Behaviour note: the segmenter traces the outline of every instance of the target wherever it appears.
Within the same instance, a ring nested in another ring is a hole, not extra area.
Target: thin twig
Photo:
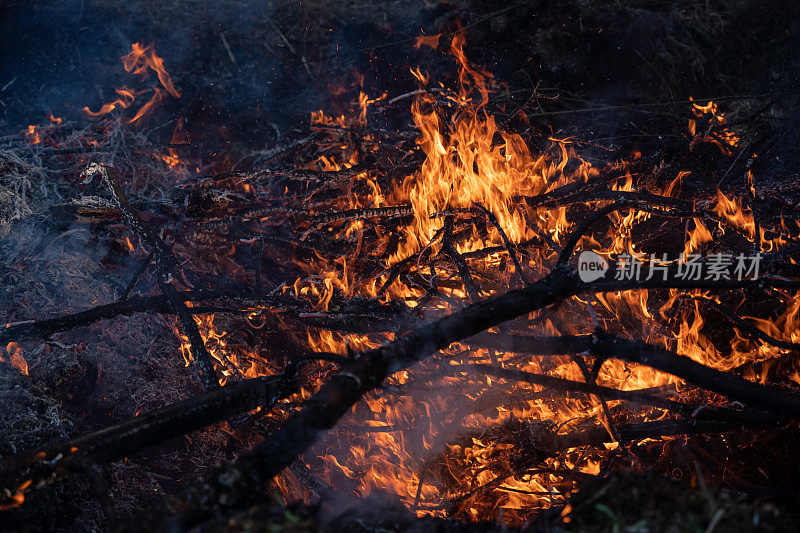
[[[525,285],[530,285],[531,281],[522,268],[517,258],[515,246],[511,243],[502,227],[493,212],[492,212],[480,204],[473,202],[473,205],[484,213],[489,221],[493,224],[500,234],[506,249],[515,267],[516,271]]]

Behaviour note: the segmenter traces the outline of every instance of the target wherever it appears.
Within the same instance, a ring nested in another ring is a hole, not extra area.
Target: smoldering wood
[[[579,282],[571,269],[562,266],[555,269],[546,277],[526,288],[512,291],[495,298],[479,302],[438,320],[381,347],[358,354],[308,401],[304,409],[285,423],[263,443],[244,454],[233,463],[212,473],[172,502],[157,518],[160,527],[188,527],[208,517],[251,504],[260,487],[287,466],[316,441],[320,433],[332,427],[364,393],[378,386],[389,373],[405,368],[449,344],[516,317],[534,311],[561,299],[583,292],[596,292],[601,287],[610,287],[614,290],[671,287],[667,281],[655,279],[645,281],[586,283]],[[640,355],[638,343],[618,343],[613,339],[598,336],[602,343],[600,356],[622,358],[673,373],[691,375],[691,381],[716,391],[745,399],[753,405],[767,408],[794,418],[800,417],[800,397],[771,387],[764,397],[760,397],[761,386],[709,368],[683,357],[676,363],[670,359],[675,355],[652,346]],[[800,283],[789,280],[762,280],[727,281],[670,280],[684,288],[720,288],[763,287],[767,284],[798,287]]]
[[[776,387],[754,383],[727,372],[715,370],[669,350],[642,342],[616,337],[599,330],[591,335],[548,337],[538,337],[519,335],[482,334],[474,338],[480,345],[517,353],[550,354],[589,352],[606,359],[615,358],[648,366],[679,377],[695,385],[718,393],[751,406],[765,409],[779,415],[795,419],[800,418],[800,396]]]
[[[156,274],[159,287],[166,297],[171,308],[177,314],[189,342],[193,360],[200,369],[203,382],[207,390],[219,387],[211,356],[206,347],[197,325],[183,300],[179,298],[173,283],[172,273],[183,275],[178,262],[167,245],[154,230],[149,227],[128,200],[120,183],[115,170],[111,167],[94,164],[90,164],[83,173],[89,178],[98,173],[109,189],[132,230],[146,241],[155,251]]]
[[[356,360],[365,357],[369,354],[379,353],[378,362],[367,364],[353,361],[335,378],[319,393],[296,419],[312,423],[307,432],[293,419],[275,435],[275,446],[289,447],[276,455],[267,453],[276,449],[266,447],[255,452],[223,471],[227,477],[233,473],[235,482],[244,480],[242,484],[227,488],[219,477],[210,483],[220,482],[221,486],[207,491],[203,488],[189,495],[200,494],[207,499],[191,504],[202,506],[209,502],[219,510],[229,510],[244,504],[248,500],[229,500],[218,506],[215,498],[227,498],[232,491],[252,489],[254,493],[258,492],[259,486],[292,460],[299,452],[291,448],[296,444],[303,449],[312,443],[317,431],[321,431],[333,425],[341,414],[365,392],[379,385],[385,375],[394,369],[404,367],[449,344],[451,340],[460,340],[471,331],[481,331],[493,325],[497,309],[511,303],[515,313],[525,314],[527,309],[539,309],[541,301],[530,308],[512,298],[484,306],[479,315],[460,315],[452,320],[466,320],[470,325],[460,327],[454,322],[439,323],[433,328],[423,327],[424,332],[414,332],[404,341],[385,351],[381,349],[356,356]],[[619,209],[627,208],[653,211],[666,216],[702,216],[703,212],[695,212],[686,204],[671,198],[643,193],[610,190],[598,186],[597,182],[604,185],[621,176],[612,173],[591,181],[591,187],[583,184],[567,188],[545,198],[534,197],[526,199],[532,205],[540,205],[544,207],[572,205],[579,202],[609,200],[617,200],[617,204],[613,204],[600,214],[592,216],[573,233],[567,245],[561,250],[562,264],[566,263],[580,237],[591,230],[592,225],[605,215]],[[630,283],[604,282],[593,284],[582,284],[574,279],[574,275],[566,270],[557,268],[551,275],[535,283],[540,289],[538,295],[527,292],[525,298],[532,296],[539,300],[556,303],[573,294],[607,290],[625,290],[635,288],[694,288],[699,287],[715,289],[750,288],[760,289],[768,286],[797,287],[797,282],[768,278],[757,283],[716,283],[694,282],[682,283],[673,281],[661,284],[657,282],[636,284]],[[728,379],[715,374],[708,374],[704,369],[670,361],[676,354],[640,344],[628,345],[626,339],[601,338],[602,331],[591,338],[597,341],[584,349],[595,353],[600,357],[615,357],[620,344],[623,348],[621,357],[640,362],[646,360],[655,368],[665,367],[702,382],[707,381],[711,390],[723,390],[732,398],[746,398],[752,401],[756,395],[756,389],[738,388],[739,382],[731,384]],[[408,215],[410,207],[401,205],[385,208],[324,212],[316,213],[312,210],[285,206],[271,206],[239,211],[238,216],[240,221],[249,222],[267,214],[285,213],[290,216],[307,219],[311,231],[326,224],[350,218],[382,218],[391,219],[399,215]],[[136,214],[135,210],[127,208],[129,224],[151,244],[154,256],[158,251],[159,271],[165,264],[175,260],[168,248],[161,246],[150,229],[130,213]],[[305,313],[309,323],[328,329],[348,330],[344,324],[353,317],[344,312],[337,317],[331,313],[314,312]],[[289,239],[277,236],[263,236],[261,244],[270,240],[280,246],[288,243],[297,248],[304,248],[308,251],[334,254],[334,248],[327,250],[317,243],[312,244],[296,239]],[[457,267],[463,284],[475,302],[480,298],[475,296],[476,291],[466,260],[473,256],[465,254],[457,255]],[[174,305],[175,300],[187,301],[185,293],[165,291],[159,302],[149,302],[160,312],[180,313]],[[636,401],[633,395],[588,384],[560,384],[567,388],[574,388],[584,393],[595,394],[619,395],[617,398]],[[790,416],[796,416],[796,405],[790,400],[787,412],[786,397],[767,393],[766,407]],[[495,367],[478,367],[486,374],[526,380],[538,380],[538,377]],[[454,252],[453,243],[468,237],[471,231],[452,232],[452,214],[447,213],[451,226],[444,234],[449,245],[448,251]],[[237,469],[244,465],[264,467],[258,472],[256,481],[238,477]],[[189,220],[200,225],[205,225],[207,229],[214,229],[230,222],[222,218]],[[503,246],[490,247],[471,253],[478,257],[485,252],[506,251],[514,259],[516,254],[504,239]],[[605,429],[597,428],[596,440],[592,435],[584,435],[581,440],[576,436],[567,442],[592,442],[609,437]],[[688,408],[665,402],[657,398],[646,398],[665,407],[669,406],[685,415]],[[626,427],[618,430],[622,438],[636,438],[636,428]],[[554,342],[562,352],[577,351],[578,345],[564,346],[565,342],[563,338]],[[102,312],[122,312],[127,309],[134,309],[145,300],[141,299],[127,307],[121,305],[113,310],[106,309]],[[304,180],[315,174],[298,172],[284,177],[288,180]],[[46,331],[56,325],[52,323],[31,326],[31,331]],[[403,267],[412,267],[415,261],[429,259],[421,255],[405,263]],[[667,426],[657,431],[683,431],[678,426]],[[701,410],[699,420],[705,415],[714,418],[710,410]],[[117,200],[125,197],[120,188],[113,194]],[[189,512],[179,502],[175,508],[183,512]],[[262,294],[262,287],[260,282],[253,293]],[[255,173],[247,175],[239,173],[249,179],[258,179]],[[485,235],[487,227],[479,225],[481,234]],[[366,319],[373,320],[379,317],[366,315]],[[311,412],[315,405],[321,406],[315,412]],[[196,308],[189,308],[190,313],[198,312]],[[637,395],[638,400],[645,400],[645,396]],[[458,214],[469,216],[473,213],[466,212]],[[121,209],[124,215],[126,210],[121,204]],[[220,309],[208,305],[207,309]],[[341,177],[353,174],[344,172]],[[387,280],[384,289],[392,282]],[[635,350],[645,351],[644,356]],[[713,432],[725,426],[719,425]],[[721,419],[724,413],[717,412]],[[508,315],[499,321],[512,317]],[[604,342],[613,345],[605,347]],[[541,281],[547,282],[543,288]],[[722,422],[716,419],[709,422]],[[204,513],[211,512],[203,508]],[[536,241],[539,245],[544,241]]]
[[[451,241],[453,218],[450,216],[446,218],[444,226],[443,245],[442,251],[453,263],[456,267],[458,274],[462,281],[466,292],[471,302],[475,303],[481,300],[481,291],[475,282],[469,267],[461,256],[456,250]]]
[[[561,268],[529,288],[511,292],[498,298],[477,304],[443,319],[389,345],[356,358],[340,376],[325,386],[296,419],[290,421],[275,437],[275,442],[299,443],[297,454],[313,441],[317,431],[328,427],[338,419],[337,413],[342,413],[366,391],[378,385],[391,368],[402,367],[452,342],[505,320],[574,294],[601,289],[619,290],[640,287],[669,287],[674,285],[656,280],[636,283],[610,283],[580,284],[570,271]],[[244,465],[265,467],[248,469],[249,472],[258,472],[257,479],[263,481],[271,476],[283,461],[289,461],[295,452],[276,461],[274,455],[269,454],[268,464],[261,464],[265,459],[262,450],[256,449],[232,466]],[[748,282],[687,282],[680,284],[686,287],[701,286],[708,288],[761,287],[772,283],[778,286],[791,287],[798,285],[788,280],[768,280],[756,283]],[[630,360],[664,366],[662,352],[657,351],[642,358],[627,350],[626,357]],[[155,304],[153,299],[136,298],[116,304],[118,309],[134,309],[138,306]],[[730,386],[716,374],[702,374],[712,380],[715,387],[731,392]],[[768,406],[774,407],[776,402],[782,404],[786,398],[780,395],[770,394],[767,399]],[[698,371],[696,367],[671,364],[668,368],[681,370]],[[30,330],[44,331],[55,326],[51,323],[46,325],[39,324]],[[572,345],[571,349],[596,349],[597,346],[584,344]],[[745,390],[744,394],[750,396],[762,392],[758,385],[753,390]],[[108,305],[105,309],[93,311],[92,317],[102,317],[103,312],[108,312]],[[544,343],[539,345],[555,349],[553,344]],[[789,412],[796,406],[789,401]],[[514,346],[515,352],[520,350],[520,346]]]
[[[763,341],[768,344],[787,350],[800,351],[800,343],[778,339],[760,329],[748,321],[730,311],[712,299],[698,296],[692,296],[692,298],[715,310],[736,326],[742,329],[746,335],[753,339],[757,339]]]
[[[67,441],[30,452],[22,456],[11,457],[0,461],[0,497],[4,497],[7,501],[0,500],[0,506],[10,503],[9,499],[30,480],[25,490],[38,489],[75,471],[80,463],[103,463],[112,462],[134,454],[145,448],[191,432],[228,418],[246,413],[257,408],[267,409],[279,400],[288,396],[298,390],[299,384],[292,372],[282,375],[255,378],[235,382],[223,388],[218,388],[199,396],[193,397],[106,428]]]
[[[739,282],[662,282],[658,280],[636,283],[602,282],[591,284],[580,284],[568,270],[558,269],[532,287],[518,291],[513,291],[499,298],[478,304],[427,327],[391,346],[379,350],[380,355],[369,365],[356,364],[354,372],[348,371],[343,374],[344,378],[325,386],[333,389],[329,391],[322,390],[333,396],[328,400],[329,404],[341,410],[348,402],[352,403],[365,391],[378,385],[390,367],[398,365],[403,366],[456,340],[500,322],[579,292],[602,290],[616,290],[640,287],[647,288],[682,286],[688,288],[700,286],[710,288],[762,287],[771,284],[778,286],[791,287],[798,285],[788,280],[773,279]],[[304,429],[295,429],[302,437],[301,445],[310,442],[309,434],[334,422],[338,417],[311,411],[311,419],[316,423]],[[118,310],[132,310],[139,306],[155,304],[152,299],[131,299],[117,304]],[[48,331],[57,325],[52,322],[47,324],[23,325],[33,331]],[[101,317],[110,310],[107,306],[90,314],[90,318]],[[341,402],[342,387],[347,394],[348,401]],[[712,380],[718,380],[718,375],[711,375]],[[628,354],[629,359],[637,360],[633,355]],[[656,362],[663,363],[656,355]],[[381,361],[376,368],[374,361]],[[646,359],[652,362],[654,355]],[[775,402],[769,402],[773,408]],[[466,330],[463,321],[467,323]]]
[[[534,373],[483,364],[467,364],[465,365],[454,365],[447,369],[448,373],[469,372],[533,384],[557,391],[572,392],[598,396],[610,400],[620,400],[658,408],[698,420],[711,420],[737,422],[756,427],[766,427],[778,425],[785,420],[779,416],[770,415],[760,411],[746,411],[707,405],[690,405],[651,394],[646,391],[632,390],[621,390],[592,383],[580,382]],[[575,350],[565,345],[562,353]]]
[[[544,459],[555,456],[565,450],[582,446],[595,447],[614,442],[614,439],[603,426],[584,429],[578,429],[566,434],[557,434],[551,426],[537,422],[512,421],[497,429],[500,434],[520,435],[516,452],[517,460],[525,465],[514,470],[503,472],[490,481],[458,496],[424,508],[429,509],[451,509],[465,501],[490,491],[511,476],[527,473],[550,473],[566,479],[573,478],[585,480],[594,477],[576,470],[555,470],[540,466]],[[650,438],[656,439],[675,435],[693,435],[711,433],[726,433],[742,430],[734,422],[706,421],[661,420],[648,422],[619,424],[616,428],[622,440],[634,442],[640,440]],[[487,439],[486,430],[479,433],[469,433],[461,436],[462,441],[471,437]]]
[[[478,203],[473,205],[485,214],[487,218],[497,230],[501,237],[504,246],[515,267],[517,275],[522,281],[523,285],[529,285],[531,282],[518,260],[516,247],[512,244],[494,213]]]

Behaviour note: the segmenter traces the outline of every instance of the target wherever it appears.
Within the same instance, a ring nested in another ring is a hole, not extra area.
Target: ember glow
[[[31,144],[37,144],[41,143],[41,139],[37,130],[36,126],[30,125],[27,130],[26,135],[28,139]]]
[[[5,348],[6,356],[4,357],[0,353],[0,362],[5,362],[25,375],[28,375],[28,366],[23,356],[23,351],[20,345],[15,342],[9,342]]]

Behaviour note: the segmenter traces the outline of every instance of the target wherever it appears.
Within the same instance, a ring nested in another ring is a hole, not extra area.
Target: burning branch
[[[782,286],[800,287],[800,283],[786,280],[700,281],[667,282],[662,280],[618,283],[583,283],[578,281],[572,270],[562,265],[544,278],[525,288],[508,292],[501,296],[473,304],[383,346],[357,354],[307,402],[303,410],[285,422],[279,430],[227,467],[221,468],[187,491],[170,507],[176,514],[174,521],[182,527],[201,522],[206,517],[251,504],[265,483],[290,464],[316,441],[322,431],[329,429],[368,391],[378,386],[391,373],[407,367],[456,341],[467,338],[484,330],[573,295],[606,289],[620,290],[677,286],[681,288],[720,288],[763,287],[771,283]],[[615,338],[599,333],[579,340],[579,345],[570,347],[572,351],[593,350],[604,358],[616,357],[658,368],[715,391],[792,418],[800,418],[800,397],[777,389],[756,384],[704,366],[661,348]],[[587,439],[581,433],[569,447],[576,446]],[[677,424],[670,431],[682,431],[694,426]],[[620,434],[625,438],[636,438],[637,432]],[[604,438],[608,438],[605,429],[601,429]]]
[[[56,318],[12,324],[0,331],[0,342],[21,350],[13,341],[43,337],[122,314],[154,311],[179,317],[182,355],[198,365],[207,393],[116,425],[6,461],[0,469],[1,507],[21,503],[24,493],[76,470],[97,471],[93,464],[110,462],[172,437],[261,407],[272,433],[231,464],[217,468],[153,516],[152,529],[185,529],[259,501],[268,483],[302,485],[324,498],[337,486],[335,476],[348,476],[356,491],[402,487],[397,493],[415,512],[476,512],[465,502],[492,491],[536,496],[536,508],[566,500],[575,480],[595,475],[612,448],[635,462],[635,441],[672,435],[751,428],[773,430],[786,421],[800,420],[800,397],[792,390],[747,379],[751,366],[800,347],[789,326],[796,327],[797,303],[762,329],[714,301],[718,311],[744,333],[774,346],[758,345],[758,356],[717,360],[714,344],[700,335],[701,316],[689,327],[686,312],[675,345],[671,307],[680,298],[711,298],[700,290],[774,291],[800,288],[800,281],[777,276],[796,271],[794,237],[783,222],[755,220],[755,179],[749,174],[751,201],[704,189],[708,197],[684,199],[676,192],[689,170],[682,169],[667,186],[660,186],[678,156],[693,159],[711,142],[728,158],[740,142],[713,105],[695,106],[690,135],[654,158],[638,155],[597,169],[573,152],[574,141],[502,131],[488,112],[492,76],[467,62],[459,32],[450,47],[459,64],[458,89],[427,88],[428,75],[412,70],[421,88],[393,99],[370,99],[359,86],[359,118],[313,114],[314,134],[294,145],[302,151],[281,170],[256,168],[203,177],[184,177],[169,201],[130,204],[114,168],[91,163],[83,175],[100,175],[120,211],[107,202],[75,202],[78,214],[99,213],[90,223],[123,219],[149,250],[117,302]],[[305,462],[302,455],[339,422],[350,439],[366,433],[379,448],[420,436],[420,454],[399,444],[392,450],[403,473],[386,482],[370,464],[363,474],[339,460],[350,453],[389,462],[355,445],[355,440],[332,442],[330,455]],[[716,264],[716,278],[679,276],[684,261],[653,260],[648,279],[628,277],[617,262],[615,279],[603,277],[610,257],[626,255],[638,270],[644,263],[636,258],[658,238],[683,248],[701,270]],[[713,253],[705,260],[696,251],[729,251],[714,242],[730,228],[739,247],[766,253],[769,275],[736,280],[718,268],[725,254]],[[180,97],[153,48],[136,45],[124,61],[126,70],[139,74],[156,71],[160,84],[134,121],[168,95]],[[397,102],[414,95],[411,112],[420,136],[367,126],[367,107],[378,102]],[[306,359],[280,366],[307,350],[339,367],[337,372],[318,372],[287,410],[277,405],[302,388],[296,370]],[[442,406],[402,412],[393,407],[436,380]],[[141,214],[154,205],[175,237],[170,246]],[[129,296],[152,264],[161,296]],[[245,315],[231,330],[214,331],[213,313]],[[571,266],[575,252],[599,258],[584,278]],[[107,234],[130,257],[137,249],[115,226]],[[140,92],[119,89],[119,100],[100,112],[130,106]],[[343,421],[361,399],[374,417]],[[662,298],[670,292],[657,324],[647,297]],[[658,229],[636,225],[655,218],[687,219],[687,225],[663,222]],[[197,273],[177,261],[194,247]],[[273,159],[275,151],[261,152],[234,164]],[[34,142],[48,144],[48,131],[33,127]],[[632,241],[633,229],[651,231],[644,243]],[[532,480],[521,488],[508,478],[525,473]],[[464,455],[454,470],[449,442]],[[561,479],[546,489],[532,475]],[[470,464],[474,451],[499,456]],[[230,349],[242,338],[248,343],[241,354]],[[276,333],[291,339],[272,350]],[[456,392],[473,400],[452,406]],[[319,463],[342,468],[316,474]],[[296,336],[308,336],[307,347],[295,347]],[[467,486],[452,489],[462,472]],[[542,416],[517,417],[520,408]],[[602,237],[597,226],[607,221],[610,228]],[[190,289],[220,284],[225,290]],[[51,154],[74,157],[78,150]]]
[[[363,304],[337,313],[310,313],[315,310],[306,302],[290,295],[278,294],[268,294],[260,295],[254,290],[195,289],[186,291],[177,291],[175,297],[184,302],[192,302],[198,305],[187,308],[191,315],[200,315],[217,312],[243,314],[249,314],[248,308],[257,307],[265,311],[270,310],[282,311],[310,324],[319,324],[324,323],[333,329],[335,318],[348,323],[342,325],[344,329],[353,329],[356,325],[353,321],[354,317],[367,316],[374,321],[378,320],[373,329],[389,328],[389,312],[395,320],[395,308],[385,309],[386,316],[379,316],[380,307],[372,307]],[[153,312],[163,314],[174,314],[174,310],[164,294],[159,296],[135,296],[75,313],[42,320],[28,320],[9,324],[4,328],[0,328],[0,343],[6,343],[12,340],[45,339],[56,333],[88,326],[98,321],[141,313]]]
[[[517,353],[534,355],[591,352],[605,360],[615,358],[648,366],[679,377],[697,386],[707,389],[748,405],[765,409],[774,413],[794,419],[800,419],[800,396],[778,388],[757,384],[726,372],[715,370],[669,350],[645,343],[616,337],[599,330],[593,335],[550,337],[531,337],[519,335],[506,336],[486,334],[478,335],[478,343]]]
[[[172,310],[176,313],[191,344],[191,352],[194,360],[200,368],[204,383],[207,389],[212,389],[219,386],[215,373],[211,356],[205,346],[203,339],[195,322],[184,301],[180,299],[174,286],[171,272],[181,273],[178,263],[168,246],[144,221],[127,199],[114,169],[110,167],[94,164],[90,164],[84,172],[84,176],[91,177],[98,173],[109,189],[132,230],[155,249],[156,273],[160,289],[166,297]]]

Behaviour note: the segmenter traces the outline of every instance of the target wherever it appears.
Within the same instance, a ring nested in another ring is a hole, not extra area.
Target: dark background
[[[436,52],[412,47],[414,36],[454,30],[458,21],[467,28],[467,57],[491,71],[514,92],[504,107],[511,112],[526,103],[534,86],[558,96],[556,100],[535,102],[527,111],[580,111],[606,105],[623,107],[601,113],[582,112],[548,116],[536,125],[565,131],[610,147],[650,142],[658,132],[659,113],[686,113],[686,98],[721,98],[721,106],[733,113],[772,102],[771,117],[795,125],[791,111],[798,86],[798,50],[800,31],[797,2],[733,0],[629,1],[536,0],[517,2],[347,1],[109,1],[68,0],[56,2],[2,2],[0,28],[0,132],[8,134],[45,121],[49,112],[66,120],[85,121],[78,111],[84,106],[96,109],[114,98],[114,89],[134,80],[122,68],[118,58],[130,51],[131,42],[154,43],[183,98],[168,100],[148,128],[179,116],[186,120],[196,142],[208,137],[218,150],[244,151],[268,145],[284,132],[307,121],[309,110],[331,107],[331,86],[352,83],[354,70],[364,75],[364,90],[372,96],[386,91],[391,96],[416,88],[407,67],[421,65],[438,76],[437,65],[452,66],[443,46]],[[757,101],[723,98],[743,95],[761,95]],[[623,108],[642,104],[663,106],[634,111]]]

